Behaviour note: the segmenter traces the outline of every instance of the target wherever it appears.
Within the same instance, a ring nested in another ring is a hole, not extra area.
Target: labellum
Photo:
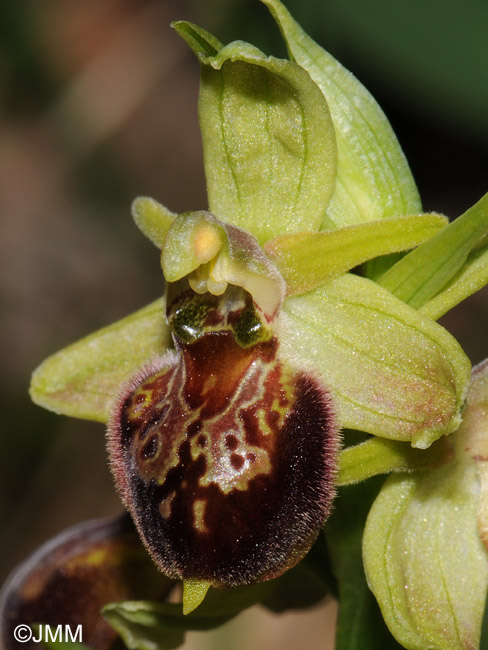
[[[163,248],[162,263],[167,282],[166,299],[167,318],[175,348],[151,363],[134,377],[122,392],[109,424],[109,448],[113,473],[122,496],[151,555],[161,569],[171,577],[229,587],[277,577],[298,562],[308,551],[329,513],[334,493],[338,433],[330,396],[312,371],[299,368],[281,355],[279,339],[279,313],[285,285],[252,236],[235,227],[227,226],[204,212],[182,215],[174,221]]]

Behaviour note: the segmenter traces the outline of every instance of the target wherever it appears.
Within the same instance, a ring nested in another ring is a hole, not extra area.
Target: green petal
[[[405,443],[375,436],[359,444],[348,447],[341,451],[339,458],[339,472],[337,482],[339,486],[347,485],[359,482],[376,475],[402,471],[410,471],[432,467],[442,464],[452,459],[452,447],[447,437],[443,437],[434,443],[426,450],[415,449]]]
[[[446,330],[419,314],[373,282],[351,274],[346,274],[307,294],[286,299],[282,314],[283,332],[282,339],[283,351],[298,362],[313,364],[334,396],[342,426],[367,432],[391,439],[410,440],[413,446],[425,448],[443,434],[452,432],[458,426],[470,373],[469,361],[457,342]]]
[[[436,320],[446,313],[452,308],[477,291],[483,288],[488,282],[488,245],[484,249],[473,251],[468,257],[466,262],[459,271],[445,287],[440,293],[419,308],[419,312],[432,319]]]
[[[434,214],[425,214],[386,219],[380,222],[375,221],[318,233],[304,233],[280,236],[268,242],[264,247],[267,254],[278,267],[286,282],[288,295],[300,294],[315,288],[332,278],[374,257],[413,248],[432,236],[447,224],[447,218]]]
[[[464,265],[470,252],[477,243],[488,231],[488,192],[478,202],[436,235],[403,258],[376,281],[412,307],[418,308],[437,295]]]
[[[161,249],[163,245],[168,231],[176,215],[153,199],[146,197],[137,197],[132,204],[132,213],[135,223],[145,236],[149,238],[157,247]]]
[[[170,332],[165,320],[164,302],[160,299],[127,317],[109,326],[102,329],[56,353],[44,361],[33,373],[30,390],[33,401],[39,405],[61,414],[103,422],[107,421],[114,400],[125,381],[145,363],[153,357],[164,352],[170,344]]]
[[[176,29],[194,50],[202,64],[202,73],[199,109],[210,210],[221,219],[249,231],[262,243],[279,234],[319,229],[334,186],[336,150],[334,131],[325,99],[317,86],[306,72],[293,62],[266,56],[253,46],[242,42],[234,42],[224,47],[214,56],[202,55],[202,50],[211,51],[215,44],[201,45],[202,30],[194,34],[195,27],[186,23],[176,23]]]
[[[356,78],[308,36],[294,20],[279,0],[261,0],[267,6],[281,29],[292,57],[303,68],[307,71],[323,92],[329,106],[336,133],[338,155],[336,188],[327,210],[325,226],[334,225],[338,227],[387,217],[420,212],[421,208],[417,190],[408,165],[394,133],[385,116],[374,99]]]

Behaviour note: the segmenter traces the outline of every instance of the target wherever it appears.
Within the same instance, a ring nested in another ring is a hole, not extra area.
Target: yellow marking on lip
[[[130,419],[135,419],[141,415],[142,415],[152,400],[153,392],[152,390],[147,390],[139,388],[134,392],[130,406],[127,410],[127,414]],[[143,395],[143,400],[139,401],[136,399]]]
[[[263,409],[258,409],[257,413],[257,417],[260,431],[265,435],[269,435],[273,433],[271,429],[268,425],[266,421],[266,411]]]
[[[278,420],[277,427],[281,429],[283,427],[285,419],[290,410],[290,408],[293,403],[291,400],[287,403],[286,407],[283,407],[278,399],[275,399],[272,404],[271,409],[273,412],[277,413],[279,418]]]
[[[203,430],[191,438],[190,443],[190,450],[191,456],[193,461],[196,461],[201,455],[208,461],[210,442],[206,432]],[[206,443],[200,447],[199,440],[201,436],[205,437]]]
[[[194,523],[195,529],[199,532],[208,534],[209,530],[204,521],[205,510],[207,501],[204,499],[196,499],[193,505]]]
[[[212,374],[207,377],[205,381],[204,386],[202,390],[202,395],[205,396],[212,392],[215,388],[216,387],[218,382],[218,378],[216,375]]]
[[[164,519],[168,519],[171,515],[171,510],[172,502],[177,492],[173,491],[162,501],[159,507],[160,514]]]

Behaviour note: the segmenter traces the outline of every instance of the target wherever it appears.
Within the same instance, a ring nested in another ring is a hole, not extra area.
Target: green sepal
[[[312,363],[333,395],[341,425],[391,439],[410,441],[414,447],[425,448],[439,437],[456,429],[461,419],[460,413],[465,397],[470,374],[470,363],[456,340],[442,327],[421,315],[374,282],[351,274],[346,274],[334,279],[322,287],[307,294],[286,298],[281,317],[283,329],[281,343],[284,354],[302,363]]]
[[[377,256],[412,249],[431,237],[447,224],[447,218],[436,214],[424,214],[384,219],[317,233],[302,233],[278,237],[266,243],[264,250],[279,269],[287,284],[287,295],[293,295],[303,293],[319,286],[331,278],[341,274],[366,261]]]
[[[181,604],[146,601],[128,601],[109,604],[102,611],[103,616],[118,633],[130,650],[170,650],[183,644],[185,632],[192,630],[208,630],[220,626],[247,608],[262,600],[269,593],[271,586],[269,582],[226,590],[218,590],[211,588],[202,604],[191,613],[184,615]]]
[[[366,572],[370,586],[379,602],[384,618],[392,633],[407,650],[465,650],[478,647],[482,617],[488,581],[488,558],[478,535],[476,521],[479,493],[479,486],[475,467],[463,467],[456,463],[451,463],[438,470],[415,475],[394,475],[388,479],[372,508],[365,529],[363,551]]]
[[[131,211],[136,224],[143,234],[151,240],[157,247],[161,249],[165,241],[166,235],[172,223],[177,215],[168,210],[167,208],[151,198],[145,197],[138,197],[133,201]]]
[[[206,30],[193,23],[186,21],[175,21],[170,24],[175,30],[185,41],[196,55],[200,58],[215,56],[224,46],[217,38]]]
[[[358,483],[376,475],[394,472],[405,472],[435,467],[451,460],[453,456],[451,443],[448,437],[443,437],[431,445],[427,450],[414,448],[403,442],[375,436],[359,444],[342,449],[339,458],[339,471],[336,484],[340,486]]]
[[[164,352],[171,343],[170,331],[166,323],[164,301],[160,299],[134,313],[86,337],[49,357],[33,372],[30,389],[30,396],[36,404],[60,414],[102,422],[107,421],[114,401],[125,381],[145,363],[155,356]]]
[[[326,98],[335,128],[337,143],[337,173],[335,191],[326,212],[325,227],[335,226],[340,227],[381,218],[421,212],[420,199],[408,165],[395,135],[384,114],[374,99],[359,81],[337,61],[310,38],[296,22],[279,0],[261,0],[269,9],[281,30],[291,56],[301,67],[305,69],[320,88]]]
[[[440,232],[404,257],[376,281],[408,304],[417,309],[436,296],[464,265],[471,250],[488,231],[488,192],[474,205]]]
[[[488,246],[479,250],[473,250],[468,257],[465,263],[458,272],[444,288],[441,292],[421,306],[418,311],[431,319],[436,320],[446,313],[466,298],[484,287],[488,282]]]
[[[488,585],[488,553],[481,540],[488,541],[486,535],[488,399],[488,365],[487,361],[474,368],[461,427],[452,437],[455,455],[454,461],[440,468],[407,476],[401,474],[388,479],[371,509],[364,532],[363,554],[368,581],[378,601],[391,632],[407,650],[463,650],[478,648]]]
[[[308,74],[295,63],[265,55],[252,45],[242,42],[231,42],[212,57],[205,53],[216,44],[206,40],[209,45],[202,46],[201,30],[195,38],[195,26],[178,22],[175,27],[197,55],[202,65],[199,110],[210,211],[227,222],[251,232],[261,244],[279,234],[319,229],[334,187],[336,150],[334,130],[325,99]]]

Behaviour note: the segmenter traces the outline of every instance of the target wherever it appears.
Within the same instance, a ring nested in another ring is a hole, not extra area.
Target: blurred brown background
[[[190,19],[217,33],[221,40],[249,39],[267,52],[285,55],[279,35],[266,11],[256,0],[6,0],[0,4],[0,183],[1,353],[0,376],[0,580],[36,546],[70,524],[121,510],[106,466],[103,426],[56,416],[30,404],[27,394],[30,373],[43,358],[61,347],[153,300],[162,290],[157,250],[140,234],[131,221],[130,204],[135,195],[151,195],[176,212],[206,207],[200,138],[197,120],[198,63],[168,25],[172,19]],[[425,208],[456,217],[488,189],[488,7],[477,0],[439,0],[390,3],[385,0],[358,1],[289,0],[288,6],[308,31],[353,70],[379,100],[398,133],[423,196]],[[278,618],[254,609],[212,636],[190,635],[188,648],[326,648],[327,629],[333,625],[334,609],[322,607],[307,614],[293,614]],[[460,340],[474,363],[488,356],[488,294],[486,289],[443,321]],[[261,635],[263,624],[271,637]]]

